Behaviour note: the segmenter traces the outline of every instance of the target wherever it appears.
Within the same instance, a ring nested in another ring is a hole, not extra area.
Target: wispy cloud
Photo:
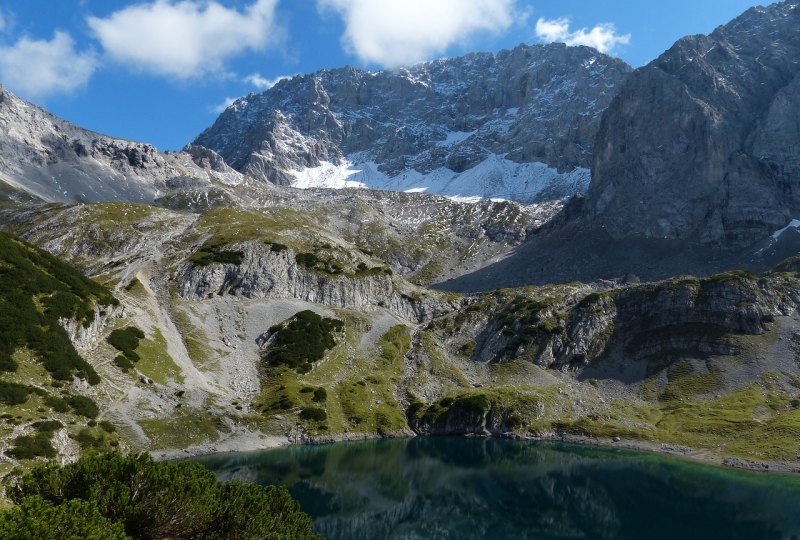
[[[69,93],[86,84],[98,66],[95,54],[91,51],[80,52],[76,50],[74,41],[70,35],[61,31],[56,31],[50,40],[37,40],[24,37],[7,46],[0,46],[0,79],[14,91],[27,98],[39,98],[58,93]]]
[[[257,72],[247,76],[242,80],[246,83],[260,90],[264,91],[269,89],[282,80],[289,79],[294,75],[280,75],[271,79],[264,78]]]
[[[538,18],[535,29],[536,35],[542,42],[561,42],[571,46],[580,45],[590,46],[603,53],[611,53],[620,45],[626,45],[630,42],[631,34],[618,35],[614,23],[601,23],[590,29],[582,28],[574,31],[570,30],[570,19],[566,18],[550,19]]]
[[[275,24],[275,7],[278,0],[257,0],[241,11],[226,7],[214,1],[200,2],[188,1],[157,0],[151,3],[139,3],[122,8],[105,18],[89,17],[87,23],[107,54],[121,64],[154,74],[182,79],[188,79],[214,73],[224,73],[224,63],[229,58],[249,50],[262,50],[282,39],[284,31]]]
[[[477,33],[503,33],[518,19],[521,13],[516,6],[515,0],[317,0],[319,11],[337,13],[345,23],[345,30],[342,41],[346,49],[364,62],[393,67],[425,60],[445,52],[451,45],[464,42]]]
[[[216,105],[209,107],[209,111],[216,114],[220,114],[233,104],[237,98],[230,97],[226,97],[222,102]]]

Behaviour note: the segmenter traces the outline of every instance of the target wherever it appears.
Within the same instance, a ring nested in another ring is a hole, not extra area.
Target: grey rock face
[[[215,264],[203,267],[190,264],[185,265],[178,278],[178,292],[185,298],[199,300],[223,294],[230,294],[259,299],[295,299],[336,308],[358,308],[381,307],[410,320],[421,322],[444,314],[454,309],[458,303],[445,302],[434,295],[420,295],[421,289],[403,290],[404,285],[394,283],[389,275],[351,276],[332,276],[306,269],[296,263],[294,251],[288,250],[275,253],[267,246],[251,243],[233,246],[244,253],[243,264]]]
[[[687,239],[726,249],[744,248],[787,224],[791,218],[800,216],[800,49],[800,8],[796,0],[789,0],[766,8],[755,7],[708,36],[687,36],[651,64],[633,73],[604,115],[596,143],[593,170],[593,182],[589,190],[590,214],[615,237],[637,234],[652,238]]]
[[[169,162],[150,145],[116,139],[84,130],[16,97],[8,91],[0,89],[0,178],[10,184],[47,201],[127,200],[137,202],[152,201],[156,193],[164,189],[164,179],[177,173]]]
[[[733,273],[707,278],[683,278],[652,284],[638,285],[590,294],[578,300],[573,297],[543,308],[532,318],[520,318],[509,323],[506,309],[487,319],[485,327],[478,336],[474,360],[497,361],[509,357],[524,356],[542,367],[564,370],[582,370],[588,367],[602,371],[601,360],[622,358],[628,369],[650,374],[679,358],[702,358],[712,355],[735,354],[735,347],[727,337],[733,334],[761,335],[774,317],[791,313],[800,301],[796,280],[773,276],[765,278]]]
[[[83,326],[83,324],[73,319],[60,319],[61,325],[67,333],[74,346],[81,352],[86,352],[100,340],[106,330],[106,321],[117,313],[118,309],[109,305],[102,308],[94,306],[94,317],[88,326]]]
[[[15,96],[0,86],[0,187],[7,184],[10,188],[48,202],[96,202],[101,201],[150,202],[174,188],[175,180],[189,179],[209,184],[212,178],[230,184],[242,182],[241,174],[225,166],[221,158],[212,151],[195,147],[187,147],[187,153],[160,153],[151,145],[118,139],[85,130]]]
[[[240,98],[194,141],[216,151],[237,170],[277,184],[289,184],[292,178],[288,171],[318,166],[323,162],[341,163],[345,159],[376,163],[382,173],[393,176],[409,170],[425,173],[443,167],[459,173],[474,167],[493,153],[518,163],[541,162],[563,172],[590,165],[599,117],[631,70],[626,64],[589,48],[555,44],[543,46],[522,46],[495,54],[482,53],[425,63],[396,71],[368,72],[349,67],[299,76],[281,82],[262,94]],[[572,194],[549,193],[556,196]]]

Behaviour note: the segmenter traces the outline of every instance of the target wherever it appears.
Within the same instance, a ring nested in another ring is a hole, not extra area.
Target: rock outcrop
[[[461,323],[453,323],[460,327],[474,329],[475,348],[471,359],[483,362],[503,361],[512,358],[525,358],[544,368],[575,371],[597,366],[604,360],[622,359],[628,367],[640,366],[639,372],[655,372],[677,359],[736,354],[736,349],[728,337],[738,334],[757,335],[763,333],[776,316],[792,314],[800,302],[797,278],[771,273],[762,278],[745,272],[733,272],[705,278],[678,278],[653,284],[634,285],[580,295],[569,294],[541,299],[530,299],[523,295],[501,302],[486,319],[475,318],[469,323],[462,322],[471,315],[479,314],[486,306],[479,301],[461,315]],[[464,336],[454,338],[455,348],[461,346]]]
[[[349,67],[298,76],[280,82],[263,94],[251,94],[236,101],[194,142],[217,151],[231,166],[253,177],[279,184],[343,187],[345,180],[334,182],[336,174],[373,187],[410,189],[427,187],[430,192],[458,195],[431,187],[439,180],[420,177],[431,174],[463,183],[472,169],[486,194],[499,196],[515,182],[528,185],[529,192],[508,194],[504,197],[531,200],[560,198],[586,188],[594,141],[600,117],[631,69],[626,64],[589,48],[554,45],[521,46],[495,54],[477,53],[457,58],[429,62],[395,71],[369,72]],[[326,165],[354,164],[350,172],[319,170],[313,178],[301,179],[298,173]],[[547,179],[537,184],[531,177],[538,175]],[[523,171],[518,164],[532,165]]]
[[[683,38],[656,60],[630,76],[604,115],[594,148],[593,182],[589,191],[589,215],[616,238],[637,234],[649,238],[685,239],[728,250],[746,247],[783,227],[800,214],[800,161],[797,150],[800,140],[800,3],[790,0],[765,7],[755,7],[710,34]]]
[[[121,200],[137,202],[152,201],[163,188],[165,179],[177,174],[175,168],[150,145],[117,139],[82,129],[20,99],[6,90],[0,89],[0,178],[12,186],[47,201],[74,201]]]
[[[297,262],[295,252],[291,250],[274,251],[268,246],[257,243],[231,245],[231,249],[241,250],[243,257],[241,264],[213,264],[202,266],[190,262],[178,273],[178,293],[183,297],[195,300],[200,300],[228,294],[257,299],[295,299],[336,308],[360,308],[381,307],[412,321],[422,322],[445,314],[456,308],[460,302],[443,300],[443,296],[413,287],[404,282],[395,280],[388,273],[334,274],[307,268]]]
[[[111,137],[83,129],[17,97],[0,86],[0,192],[10,189],[29,197],[50,202],[101,202],[110,201],[150,203],[175,187],[183,187],[188,179],[209,186],[212,179],[228,184],[239,184],[243,176],[224,164],[223,160],[211,150],[188,146],[185,153],[161,153],[150,145]]]
[[[83,353],[87,352],[100,341],[103,336],[107,331],[106,324],[109,318],[121,312],[119,308],[112,306],[95,306],[93,310],[93,319],[86,325],[74,319],[60,319],[61,325],[67,333],[70,340],[77,350]]]

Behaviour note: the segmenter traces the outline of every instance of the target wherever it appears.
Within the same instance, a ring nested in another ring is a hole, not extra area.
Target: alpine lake
[[[328,539],[602,539],[606,540],[683,539],[725,540],[800,539],[800,475],[744,472],[651,453],[540,442],[458,437],[422,437],[418,438],[297,446],[252,453],[225,454],[194,459],[212,469],[221,479],[285,485],[307,513],[313,517],[316,531]]]

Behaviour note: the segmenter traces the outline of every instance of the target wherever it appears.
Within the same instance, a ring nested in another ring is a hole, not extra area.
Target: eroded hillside
[[[793,260],[765,275],[735,272],[705,278],[681,277],[657,283],[609,281],[512,289],[467,296],[431,291],[405,280],[398,268],[377,255],[370,243],[352,240],[352,221],[275,206],[258,210],[212,209],[197,213],[137,205],[111,204],[6,209],[4,220],[12,230],[86,270],[110,290],[120,304],[84,332],[81,324],[67,324],[82,356],[101,379],[94,386],[75,378],[68,384],[98,403],[97,419],[63,416],[32,398],[32,409],[7,436],[35,432],[34,422],[56,420],[67,426],[55,448],[65,460],[79,450],[81,437],[167,455],[265,447],[280,444],[406,434],[470,433],[548,438],[584,438],[685,452],[700,451],[720,460],[752,460],[792,468],[797,453],[791,439],[799,428],[800,378],[796,349],[800,328],[796,310],[800,285]],[[42,369],[38,354],[11,351],[30,370]],[[50,393],[45,379],[24,383]]]

